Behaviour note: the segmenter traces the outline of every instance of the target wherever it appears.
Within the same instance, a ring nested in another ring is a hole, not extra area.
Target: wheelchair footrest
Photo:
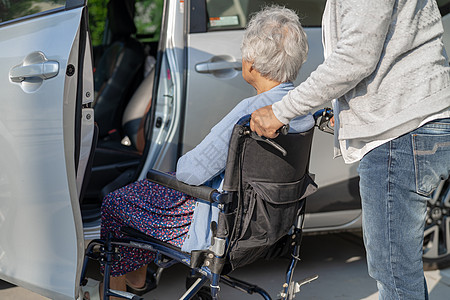
[[[278,296],[281,299],[287,299],[288,295],[294,296],[301,290],[301,286],[302,286],[315,280],[319,278],[318,274],[313,276],[309,277],[297,282],[291,282],[288,287],[288,284],[284,282],[283,289]]]
[[[319,276],[318,275],[314,275],[314,276],[309,277],[302,280],[298,282],[296,282],[296,286],[300,287],[305,284],[309,283],[317,279],[318,279]]]
[[[294,283],[293,291],[293,295],[301,291],[300,290],[301,286],[302,286],[311,282],[317,279],[318,279],[319,276],[318,275],[314,275],[314,276],[309,277],[302,280]]]

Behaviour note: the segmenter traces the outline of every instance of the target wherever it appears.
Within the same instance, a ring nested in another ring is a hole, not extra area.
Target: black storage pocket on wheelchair
[[[290,183],[279,183],[249,182],[244,188],[244,192],[242,206],[236,217],[240,220],[236,223],[235,233],[231,240],[230,261],[233,269],[250,263],[260,258],[270,258],[270,247],[288,233],[290,229],[294,224],[304,203],[304,198],[315,190],[312,179],[306,174],[301,180]]]

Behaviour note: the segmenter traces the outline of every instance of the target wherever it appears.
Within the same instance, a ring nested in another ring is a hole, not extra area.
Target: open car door
[[[32,1],[0,1],[0,250],[0,278],[53,299],[77,299],[84,249],[83,229],[79,205],[83,179],[93,137],[93,112],[90,106],[93,96],[91,49],[88,34],[85,0],[72,0]]]

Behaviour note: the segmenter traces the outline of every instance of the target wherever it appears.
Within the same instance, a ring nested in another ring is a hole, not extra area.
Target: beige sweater
[[[349,140],[354,139],[368,141],[394,138],[417,128],[424,118],[450,108],[450,70],[442,41],[443,28],[439,11],[435,0],[328,0],[329,23],[326,29],[331,41],[331,53],[309,78],[272,107],[276,117],[285,124],[296,116],[303,115],[335,98],[339,98],[340,114],[339,140]]]

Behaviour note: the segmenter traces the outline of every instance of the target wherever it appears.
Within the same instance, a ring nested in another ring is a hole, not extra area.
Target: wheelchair
[[[306,201],[306,197],[318,188],[308,170],[314,127],[307,132],[299,133],[289,133],[285,132],[274,139],[268,139],[251,132],[248,124],[250,116],[245,116],[234,126],[230,141],[222,191],[218,191],[206,186],[191,186],[178,181],[174,176],[154,170],[148,172],[147,179],[159,184],[216,204],[220,211],[217,222],[213,221],[210,225],[213,236],[209,249],[185,253],[179,248],[151,237],[130,227],[124,227],[120,230],[126,234],[126,238],[115,238],[110,235],[105,239],[98,239],[91,241],[86,250],[85,260],[81,276],[81,285],[85,281],[86,267],[89,259],[99,260],[104,266],[103,293],[106,300],[113,296],[121,298],[137,300],[141,298],[131,293],[109,289],[110,266],[118,259],[115,249],[117,245],[145,249],[156,253],[155,263],[158,267],[157,274],[166,268],[178,263],[188,266],[195,276],[192,284],[179,299],[219,299],[220,284],[224,284],[249,294],[258,294],[264,299],[272,299],[264,289],[228,275],[233,270],[251,263],[259,259],[268,259],[290,255],[290,260],[278,299],[293,299],[302,285],[317,279],[317,275],[298,282],[293,281],[294,271],[299,260]],[[329,110],[324,109],[314,114],[315,120],[330,118]],[[209,288],[205,287],[209,281]]]

